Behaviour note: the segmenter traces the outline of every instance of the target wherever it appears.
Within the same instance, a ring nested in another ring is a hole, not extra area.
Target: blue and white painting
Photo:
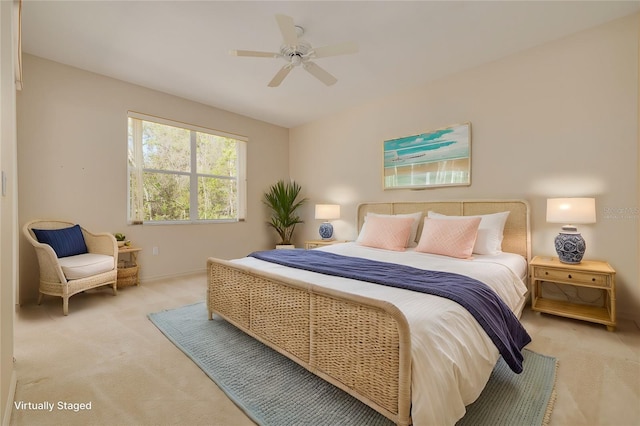
[[[421,134],[383,141],[384,155],[384,189],[464,185],[470,185],[470,141],[470,123],[463,123]]]

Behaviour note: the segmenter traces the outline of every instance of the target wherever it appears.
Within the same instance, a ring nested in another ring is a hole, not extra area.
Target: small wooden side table
[[[615,287],[615,271],[607,262],[601,261],[587,260],[577,264],[565,264],[560,262],[557,257],[551,257],[535,256],[530,263],[530,271],[532,287],[532,310],[582,320],[589,321],[606,325],[608,331],[614,331],[616,326]],[[544,281],[569,286],[600,289],[604,294],[604,301],[601,307],[570,301],[561,301],[542,297],[541,285]]]
[[[335,244],[347,242],[347,240],[309,240],[304,242],[305,249],[312,249],[324,246]]]
[[[139,266],[137,262],[137,255],[143,249],[139,247],[128,246],[124,246],[118,248],[118,257],[117,288],[134,285],[139,286],[140,282],[139,277]],[[128,255],[128,259],[120,259],[121,255]]]

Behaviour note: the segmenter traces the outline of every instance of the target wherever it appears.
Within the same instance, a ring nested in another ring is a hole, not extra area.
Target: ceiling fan
[[[338,82],[335,77],[311,60],[325,57],[356,53],[359,47],[354,43],[349,42],[317,48],[313,48],[310,43],[300,37],[304,34],[304,29],[294,24],[293,18],[279,14],[275,17],[284,41],[277,53],[271,52],[240,50],[233,50],[229,53],[235,56],[258,57],[281,58],[287,62],[276,74],[269,83],[268,87],[278,87],[294,67],[300,66],[323,83],[329,86]]]

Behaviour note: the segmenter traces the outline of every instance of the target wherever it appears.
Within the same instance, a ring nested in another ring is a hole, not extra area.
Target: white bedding
[[[257,269],[335,289],[391,302],[403,312],[410,326],[412,350],[412,419],[414,425],[451,425],[464,416],[465,406],[476,400],[484,387],[499,356],[498,351],[488,336],[468,311],[455,302],[440,297],[343,278],[290,268],[248,257],[234,261]],[[518,255],[506,253],[495,255],[477,256],[472,260],[463,260],[412,251],[396,252],[366,247],[353,243],[342,243],[316,249],[343,255],[361,257],[382,261],[402,264],[418,268],[458,273],[480,280],[491,287],[513,311],[520,307],[527,291],[526,285],[520,277],[526,276],[527,261]]]

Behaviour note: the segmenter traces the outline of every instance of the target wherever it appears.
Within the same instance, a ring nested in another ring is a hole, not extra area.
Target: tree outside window
[[[128,152],[129,166],[129,219],[131,223],[154,222],[235,221],[244,219],[246,139],[220,132],[129,112]]]

